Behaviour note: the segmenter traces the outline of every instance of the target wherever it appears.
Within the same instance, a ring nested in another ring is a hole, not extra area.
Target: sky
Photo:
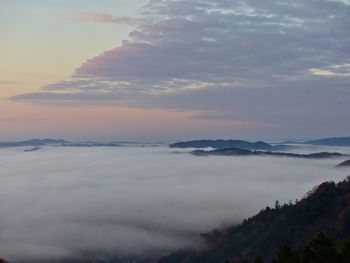
[[[122,140],[161,141],[206,138],[279,139],[298,139],[350,135],[350,36],[348,26],[350,22],[350,2],[346,0],[282,0],[276,1],[240,0],[27,0],[0,0],[0,140],[13,140],[37,137],[52,137],[76,140]]]

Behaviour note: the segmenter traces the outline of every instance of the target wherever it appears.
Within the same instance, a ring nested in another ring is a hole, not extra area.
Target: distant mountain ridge
[[[30,140],[21,141],[11,142],[0,142],[0,147],[14,147],[31,146],[35,147],[36,146],[55,145],[59,145],[67,143],[69,143],[70,142],[60,139],[59,140],[53,139],[32,139]]]
[[[322,152],[307,154],[288,153],[282,152],[262,151],[258,151],[246,150],[234,148],[229,148],[227,149],[218,149],[209,151],[203,150],[197,150],[190,152],[194,155],[199,156],[264,156],[287,157],[299,158],[312,159],[322,159],[327,158],[338,157],[349,156],[344,154],[333,152]]]
[[[61,139],[33,139],[29,140],[12,142],[0,142],[0,148],[13,147],[31,147],[52,146],[58,146],[77,147],[117,147],[121,145],[120,143],[116,142],[105,142],[107,143],[101,142],[72,142]]]
[[[308,144],[312,145],[331,146],[339,146],[350,147],[350,137],[334,137],[332,138],[326,138],[315,140],[306,141],[305,143]]]
[[[191,141],[187,141],[174,143],[169,145],[172,148],[206,148],[210,147],[216,149],[234,148],[246,150],[262,150],[266,151],[275,149],[272,145],[262,141],[251,142],[242,140],[195,140]]]
[[[339,167],[350,167],[350,159],[348,160],[347,160],[343,162],[336,166]]]
[[[109,142],[83,141],[79,142],[69,141],[61,139],[30,139],[30,140],[2,142],[0,140],[0,148],[23,147],[33,147],[33,149],[36,147],[52,146],[65,147],[119,147],[129,145],[137,146],[142,147],[148,146],[157,147],[163,143],[146,143],[131,141],[113,141]]]
[[[244,140],[225,140],[221,139],[213,140],[201,140],[183,141],[174,143],[169,145],[169,147],[174,148],[208,148],[219,149],[234,148],[246,150],[257,150],[268,151],[285,150],[291,147],[291,146],[287,144],[303,144],[325,146],[337,146],[350,147],[350,137],[335,137],[331,138],[326,138],[314,140],[304,141],[286,141],[280,145],[267,143],[268,142],[260,141],[252,142]]]

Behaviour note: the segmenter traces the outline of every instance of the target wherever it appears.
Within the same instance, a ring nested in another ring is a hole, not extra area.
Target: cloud
[[[314,75],[319,76],[323,76],[328,77],[326,76],[334,77],[338,76],[345,77],[350,77],[350,64],[344,63],[346,64],[328,66],[328,67],[321,69],[311,69],[310,72]]]
[[[81,12],[83,13],[78,13],[73,16],[72,19],[74,20],[81,21],[94,22],[103,23],[122,24],[126,24],[132,26],[138,25],[140,22],[139,20],[135,18],[127,17],[114,16],[108,13],[102,12]]]
[[[241,157],[237,158],[225,157],[199,158],[186,153],[174,153],[172,149],[160,147],[78,148],[64,148],[47,147],[35,152],[27,153],[20,149],[0,149],[1,185],[7,186],[2,188],[0,202],[2,210],[0,216],[0,255],[11,262],[50,262],[64,258],[87,257],[95,258],[97,262],[115,256],[131,257],[150,254],[154,256],[178,249],[197,246],[200,242],[197,238],[199,234],[227,224],[233,224],[269,205],[273,205],[276,199],[285,202],[299,198],[323,180],[342,180],[347,174],[333,167],[342,159],[316,160],[306,160],[289,158]],[[327,150],[312,147],[298,150],[305,152]],[[345,149],[331,149],[335,151],[350,151]]]
[[[344,88],[350,81],[348,69],[350,40],[348,36],[348,25],[350,21],[350,5],[345,1],[304,0],[261,1],[255,0],[239,1],[169,0],[165,1],[153,0],[140,11],[141,19],[122,45],[90,59],[76,69],[71,80],[52,84],[44,87],[42,91],[28,94],[21,94],[12,98],[20,101],[41,102],[113,104],[139,108],[156,107],[179,110],[196,106],[195,110],[208,114],[208,118],[231,115],[235,116],[240,112],[244,113],[237,118],[242,118],[249,105],[249,121],[254,122],[264,120],[272,125],[285,125],[287,129],[298,124],[292,122],[281,115],[271,120],[281,109],[283,103],[275,100],[287,100],[288,109],[282,109],[292,114],[292,121],[302,118],[307,122],[313,120],[293,106],[292,101],[299,105],[302,100],[302,108],[306,111],[316,112],[324,107],[318,102],[324,102],[329,96],[349,105],[344,96],[349,97],[349,90]],[[90,13],[84,18],[99,21],[120,23],[119,19],[108,14]],[[348,119],[344,111],[338,115],[337,107],[344,108],[346,104],[339,104],[326,114],[331,120],[338,119],[338,125],[343,125],[341,120]],[[240,109],[234,104],[228,105],[225,101],[234,101],[241,105],[245,101],[254,101],[254,104],[244,105]],[[210,94],[217,98],[217,104],[213,105],[210,98],[206,98],[204,94]],[[310,89],[316,94],[324,94],[322,98],[318,95],[314,98],[309,96]]]
[[[112,80],[146,83],[145,88],[151,88],[158,85],[163,86],[183,86],[181,81],[199,82],[208,82],[214,84],[225,84],[233,87],[264,82],[270,83],[278,79],[303,78],[310,68],[329,66],[332,61],[336,64],[347,63],[349,41],[346,37],[349,18],[350,7],[338,2],[318,1],[270,1],[262,3],[258,1],[207,1],[193,0],[191,1],[152,1],[143,13],[149,20],[130,33],[130,39],[125,41],[122,46],[91,59],[76,70],[75,76],[79,77],[104,78]]]

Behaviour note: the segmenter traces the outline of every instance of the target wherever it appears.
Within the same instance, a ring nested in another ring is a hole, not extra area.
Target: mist
[[[34,152],[24,152],[22,148],[0,149],[0,183],[2,188],[0,192],[0,256],[11,262],[47,261],[68,258],[77,258],[88,255],[111,257],[116,255],[124,257],[150,255],[158,255],[185,248],[194,248],[202,244],[198,234],[222,227],[239,223],[243,219],[253,215],[266,206],[273,206],[277,199],[282,203],[302,197],[315,186],[326,180],[342,180],[349,174],[348,170],[334,168],[345,158],[321,160],[309,160],[289,158],[261,157],[196,157],[183,150],[178,152],[163,146],[158,147],[77,148],[63,147],[46,147]],[[316,150],[311,147],[302,149],[303,152]],[[349,151],[346,149],[334,148],[330,151]]]

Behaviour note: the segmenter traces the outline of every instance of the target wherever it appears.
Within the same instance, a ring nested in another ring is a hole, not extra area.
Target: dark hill
[[[198,150],[192,151],[193,156],[194,155],[201,156],[264,156],[287,157],[299,158],[312,159],[320,159],[346,156],[346,155],[339,153],[333,152],[335,153],[329,152],[323,152],[307,154],[303,154],[289,153],[282,152],[260,151],[256,151],[246,150],[234,148],[229,148],[227,149],[219,149],[208,151],[202,150]]]
[[[347,160],[343,162],[336,166],[339,167],[350,167],[350,159],[348,160]]]
[[[252,259],[259,255],[263,257],[269,263],[280,246],[287,240],[297,249],[303,248],[307,242],[313,236],[316,231],[322,230],[334,240],[337,242],[344,240],[350,233],[350,178],[337,184],[333,182],[325,182],[309,193],[300,201],[295,204],[287,204],[280,206],[277,202],[275,208],[271,208],[267,207],[255,216],[243,221],[240,225],[202,235],[207,244],[198,251],[182,251],[160,259],[158,263],[222,263],[225,257],[232,261],[246,257]]]
[[[263,151],[273,150],[274,148],[273,146],[267,143],[260,141],[254,142],[250,142],[242,140],[195,140],[193,141],[180,142],[169,145],[172,148],[207,148],[209,147],[217,149],[234,148],[249,150],[265,150]]]
[[[60,145],[68,142],[64,140],[46,139],[33,139],[31,140],[24,141],[10,142],[0,142],[0,147],[21,147],[30,146],[35,147],[39,146],[52,145]]]
[[[317,140],[313,140],[305,142],[307,144],[315,145],[328,146],[339,146],[350,147],[350,137],[336,137],[334,138],[326,138]]]
[[[22,141],[10,142],[0,142],[0,147],[31,147],[52,146],[57,146],[78,147],[116,147],[120,146],[120,143],[116,142],[105,142],[107,143],[99,142],[72,142],[64,140],[48,139],[33,139],[31,140]]]

